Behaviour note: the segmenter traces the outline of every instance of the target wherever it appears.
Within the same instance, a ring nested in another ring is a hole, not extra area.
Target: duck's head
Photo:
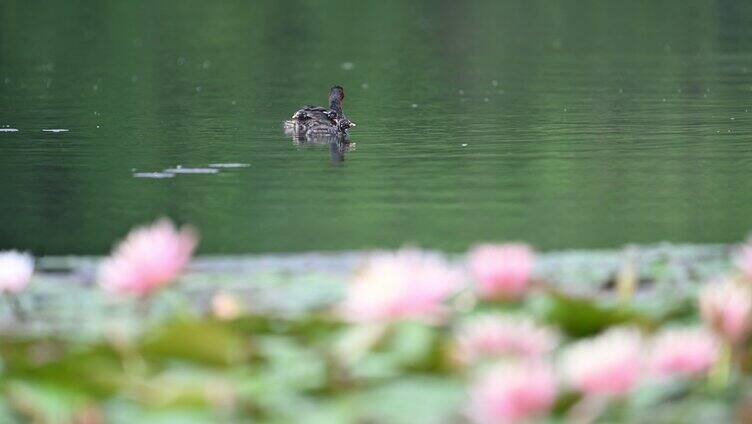
[[[345,117],[344,119],[340,119],[337,123],[340,129],[340,130],[344,131],[348,130],[348,129],[356,126],[356,124]]]
[[[334,86],[330,89],[330,93],[329,98],[330,103],[334,103],[341,104],[344,100],[345,97],[344,90],[341,86]]]

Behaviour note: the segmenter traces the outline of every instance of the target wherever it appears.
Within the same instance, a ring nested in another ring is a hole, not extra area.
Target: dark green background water
[[[164,215],[195,224],[203,232],[203,253],[289,251],[396,246],[406,242],[459,251],[478,239],[525,239],[542,249],[618,246],[628,242],[726,242],[741,239],[752,226],[752,2],[737,1],[471,1],[270,1],[266,2],[146,1],[87,1],[47,2],[3,0],[0,4],[0,125],[19,129],[18,133],[0,133],[0,248],[24,248],[39,254],[103,253],[131,226]],[[357,146],[340,165],[333,164],[328,147],[299,148],[281,134],[281,122],[303,103],[324,103],[328,87],[336,83],[347,88],[346,112],[358,125],[351,136]],[[135,171],[157,171],[174,166],[203,167],[216,162],[244,162],[251,166],[210,175],[183,175],[161,180],[134,178]],[[45,128],[69,128],[68,133],[42,133]]]

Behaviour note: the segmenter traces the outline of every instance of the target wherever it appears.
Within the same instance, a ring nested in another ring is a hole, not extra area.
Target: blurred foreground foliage
[[[4,336],[0,343],[0,423],[198,423],[221,422],[308,423],[463,423],[467,376],[453,358],[451,333],[456,321],[434,326],[408,322],[389,324],[347,325],[321,309],[291,317],[271,314],[240,314],[224,321],[210,314],[175,312],[135,334],[112,327],[99,340],[79,340],[58,336]],[[599,417],[614,422],[730,422],[743,414],[746,394],[752,385],[738,373],[720,388],[705,380],[642,388],[608,407]],[[668,321],[687,319],[684,302],[677,301],[673,308],[650,311],[547,291],[529,296],[525,302],[514,306],[490,303],[456,311],[456,318],[489,311],[514,309],[560,329],[567,340],[576,340],[596,333],[612,325],[633,324],[649,332]],[[573,393],[563,393],[550,420],[563,420],[580,398]]]

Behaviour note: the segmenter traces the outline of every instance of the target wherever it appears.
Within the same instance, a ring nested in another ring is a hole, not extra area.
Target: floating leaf
[[[29,360],[22,362],[10,362],[6,372],[10,378],[15,378],[62,387],[66,387],[71,390],[85,392],[90,396],[100,398],[112,395],[120,389],[123,381],[123,372],[121,360],[115,352],[105,346],[91,347],[76,351],[66,352],[59,357],[57,352],[43,353],[54,347],[44,342],[40,342],[36,345],[16,345],[20,352],[26,352],[32,359],[36,354],[38,363]],[[43,355],[51,355],[45,359]]]
[[[74,422],[74,418],[90,404],[87,394],[72,390],[68,387],[61,387],[50,384],[34,383],[27,381],[11,381],[5,384],[5,397],[11,408],[21,415],[28,418],[28,422],[51,423],[61,423]]]
[[[148,336],[142,346],[141,350],[146,356],[164,359],[179,359],[199,362],[216,365],[227,365],[244,361],[250,356],[250,339],[221,323],[209,321],[185,321],[170,324],[160,328]]]
[[[650,326],[655,325],[648,318],[624,306],[613,307],[601,306],[590,300],[581,298],[570,297],[556,293],[551,293],[531,300],[530,305],[534,313],[539,316],[542,321],[558,327],[563,331],[573,337],[584,337],[596,334],[608,327],[619,324],[630,323],[641,326]]]
[[[410,376],[395,380],[380,386],[376,387],[356,396],[356,402],[359,407],[358,419],[353,422],[374,422],[396,424],[429,424],[459,422],[459,414],[464,396],[464,389],[460,383],[451,379],[429,376]]]

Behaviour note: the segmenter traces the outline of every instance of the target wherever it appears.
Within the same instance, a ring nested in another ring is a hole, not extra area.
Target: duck
[[[295,139],[303,141],[311,141],[319,139],[347,139],[349,135],[349,129],[357,125],[348,119],[345,115],[342,109],[345,96],[344,90],[342,86],[337,85],[330,88],[329,99],[329,107],[306,106],[296,111],[289,120],[285,121],[284,126],[285,132]]]

